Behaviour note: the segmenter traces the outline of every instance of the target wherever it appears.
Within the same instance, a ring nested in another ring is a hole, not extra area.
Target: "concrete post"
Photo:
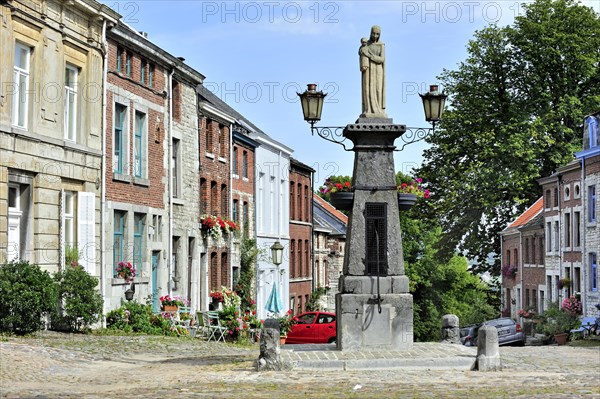
[[[501,361],[499,351],[498,333],[496,328],[492,326],[484,326],[479,327],[478,334],[478,339],[477,343],[478,347],[477,354],[477,367],[479,371],[498,371],[502,369]]]

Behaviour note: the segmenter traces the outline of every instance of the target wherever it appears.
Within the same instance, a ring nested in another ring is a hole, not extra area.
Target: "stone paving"
[[[417,370],[363,370],[357,371],[295,370],[283,372],[255,372],[253,364],[259,353],[258,345],[242,346],[202,341],[198,339],[165,337],[73,335],[44,333],[35,338],[0,337],[0,397],[7,398],[283,398],[502,398],[600,398],[600,348],[579,348],[567,346],[517,347],[500,348],[504,369],[499,372],[460,371],[421,368]],[[288,353],[289,344],[282,351]]]

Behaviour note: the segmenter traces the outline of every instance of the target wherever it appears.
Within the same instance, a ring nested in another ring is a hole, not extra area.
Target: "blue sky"
[[[454,69],[466,56],[466,45],[476,31],[491,23],[511,24],[515,15],[522,14],[521,2],[511,0],[495,1],[199,1],[159,0],[125,1],[102,1],[123,15],[123,20],[135,29],[149,33],[147,38],[173,55],[184,57],[188,64],[206,76],[205,85],[217,95],[272,137],[294,149],[293,157],[315,168],[315,187],[331,174],[352,174],[353,153],[344,151],[342,147],[311,135],[309,125],[304,121],[296,93],[304,91],[307,83],[318,83],[318,87],[328,93],[323,112],[322,126],[342,126],[355,121],[361,112],[360,79],[357,53],[361,37],[369,37],[371,25],[380,25],[382,29],[381,39],[386,45],[386,74],[387,113],[395,122],[412,126],[427,127],[418,93],[424,93],[444,69]],[[421,163],[424,144],[416,143],[395,154],[396,170],[408,171]],[[585,0],[584,4],[599,9],[600,0]]]

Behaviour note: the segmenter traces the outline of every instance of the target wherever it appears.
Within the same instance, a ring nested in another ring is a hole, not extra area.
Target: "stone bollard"
[[[280,335],[278,330],[271,328],[264,328],[261,334],[260,341],[260,354],[256,364],[257,371],[269,371],[273,370],[276,371],[287,370],[291,368],[291,366],[283,361],[282,361],[280,353]]]
[[[480,371],[498,371],[502,369],[501,361],[499,351],[498,332],[495,327],[483,325],[478,329],[477,354],[477,369]]]
[[[461,344],[460,338],[459,319],[456,315],[449,314],[442,317],[442,332],[441,330],[442,338],[442,343]]]

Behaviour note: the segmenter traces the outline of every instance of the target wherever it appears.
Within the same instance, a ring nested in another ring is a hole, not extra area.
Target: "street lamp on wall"
[[[275,243],[270,247],[271,253],[271,257],[272,263],[278,266],[282,263],[283,253],[284,248],[280,242],[279,241],[275,241]]]

